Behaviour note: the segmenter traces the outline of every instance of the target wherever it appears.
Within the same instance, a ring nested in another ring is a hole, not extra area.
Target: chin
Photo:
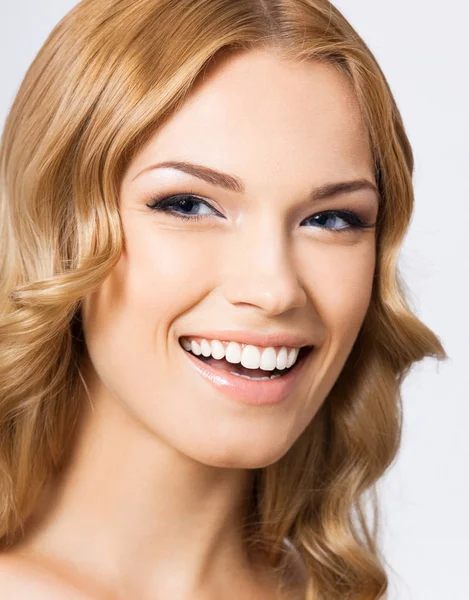
[[[292,444],[282,443],[278,440],[278,435],[272,434],[272,436],[262,436],[254,441],[251,437],[248,441],[245,436],[241,436],[237,439],[233,435],[228,438],[222,439],[217,444],[214,437],[200,445],[192,452],[186,451],[192,458],[205,465],[222,468],[239,469],[256,469],[266,467],[280,460],[288,451]]]

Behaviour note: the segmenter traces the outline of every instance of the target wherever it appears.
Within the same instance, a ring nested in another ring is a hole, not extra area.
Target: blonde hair
[[[5,548],[22,533],[44,487],[63,466],[81,408],[85,383],[80,371],[85,349],[81,336],[80,300],[97,289],[119,259],[123,241],[118,209],[119,183],[129,161],[168,116],[179,108],[202,73],[219,57],[260,47],[273,48],[289,60],[320,60],[336,66],[351,80],[368,128],[381,200],[376,233],[377,262],[371,302],[358,338],[335,385],[309,426],[281,460],[256,472],[250,517],[250,544],[266,548],[272,566],[280,569],[286,562],[285,537],[296,547],[307,569],[307,598],[370,600],[383,597],[389,585],[378,544],[379,514],[375,484],[395,459],[400,445],[402,414],[400,387],[412,364],[426,357],[447,358],[439,339],[410,310],[396,262],[413,211],[413,154],[397,107],[384,75],[367,46],[336,8],[324,0],[83,0],[56,26],[28,70],[6,121],[0,149],[0,456],[0,544]],[[369,493],[373,501],[373,527],[367,523],[364,503]]]

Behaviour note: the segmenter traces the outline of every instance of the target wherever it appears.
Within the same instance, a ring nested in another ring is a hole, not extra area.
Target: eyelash
[[[166,196],[163,194],[155,196],[150,196],[149,201],[146,206],[154,211],[166,212],[185,221],[199,221],[213,215],[199,215],[187,216],[170,209],[170,208],[183,200],[188,199],[192,202],[199,202],[206,205],[212,210],[217,211],[205,200],[196,196],[191,192]],[[375,227],[375,223],[366,223],[362,221],[355,211],[347,208],[339,210],[329,210],[316,213],[307,218],[307,220],[323,215],[332,216],[336,216],[348,223],[348,226],[335,229],[328,227],[319,227],[334,233],[371,228]]]

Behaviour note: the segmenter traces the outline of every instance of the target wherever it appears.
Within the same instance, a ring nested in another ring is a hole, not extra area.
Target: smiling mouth
[[[225,371],[237,376],[253,380],[269,380],[283,377],[304,361],[306,357],[308,357],[315,346],[305,346],[300,349],[297,359],[291,367],[283,369],[275,369],[270,371],[259,369],[249,369],[245,367],[240,363],[229,363],[226,358],[220,359],[216,359],[210,356],[206,357],[202,355],[197,355],[181,347],[183,350],[201,362],[205,363],[221,371]]]

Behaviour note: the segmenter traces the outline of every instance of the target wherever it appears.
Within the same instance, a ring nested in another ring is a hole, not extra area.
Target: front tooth
[[[196,341],[192,340],[191,343],[191,350],[193,354],[197,355],[197,356],[201,354],[201,348],[199,344]]]
[[[225,357],[227,361],[233,364],[240,363],[241,359],[241,345],[236,342],[229,342],[225,352]]]
[[[278,353],[277,357],[276,368],[282,370],[286,368],[288,356],[287,348],[286,347],[282,347]]]
[[[212,340],[211,343],[211,353],[212,357],[219,360],[225,357],[225,351],[222,343],[218,340]]]
[[[202,354],[205,358],[211,356],[211,345],[206,339],[202,339],[200,345]]]
[[[295,362],[297,358],[299,352],[299,348],[292,348],[289,353],[288,356],[286,367],[288,368],[292,366]]]
[[[272,371],[276,368],[277,360],[277,355],[274,347],[267,347],[262,353],[260,361],[260,368],[264,370]]]
[[[246,345],[242,352],[241,359],[241,363],[245,368],[252,369],[258,369],[260,362],[260,353],[258,349],[254,346],[250,345]]]

